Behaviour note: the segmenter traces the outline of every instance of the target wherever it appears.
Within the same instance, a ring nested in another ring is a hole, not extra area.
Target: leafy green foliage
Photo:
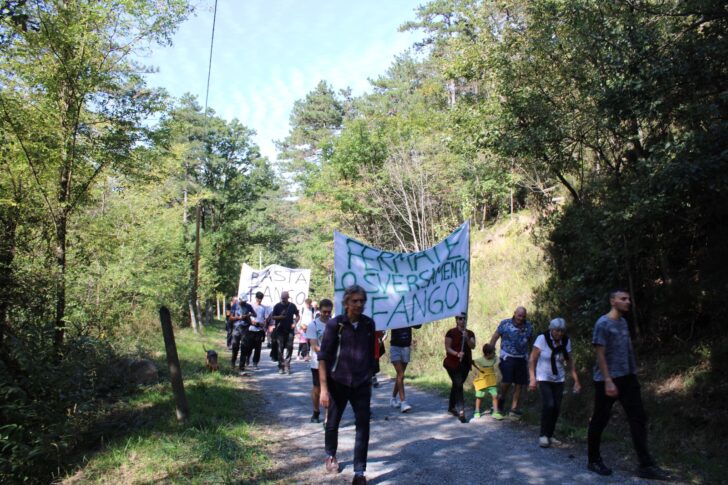
[[[171,157],[178,172],[170,175],[179,183],[180,196],[190,198],[185,206],[186,236],[190,262],[192,257],[194,206],[199,203],[202,208],[202,229],[205,242],[202,247],[200,296],[202,300],[213,298],[218,291],[228,295],[236,293],[241,262],[252,260],[254,246],[270,246],[275,251],[280,231],[279,225],[266,223],[269,197],[278,187],[269,161],[261,157],[259,149],[252,141],[254,132],[236,120],[227,122],[216,116],[210,109],[206,116],[194,98],[188,95],[180,100],[160,126],[159,143],[165,157]]]
[[[279,226],[267,222],[269,205],[277,188],[274,172],[252,141],[253,131],[235,120],[228,122],[202,110],[190,95],[173,104],[162,92],[145,87],[141,68],[129,56],[153,42],[167,43],[173,29],[191,10],[184,1],[154,2],[139,0],[92,2],[79,0],[70,2],[7,2],[0,4],[0,211],[0,383],[0,448],[0,481],[46,481],[83,442],[82,435],[105,399],[115,400],[126,391],[118,355],[139,353],[135,344],[158,330],[157,310],[161,304],[171,308],[176,322],[185,322],[188,315],[187,297],[192,277],[195,205],[202,207],[202,252],[199,296],[214,300],[217,292],[235,293],[240,265],[258,247],[278,248]],[[146,118],[163,110],[158,126],[144,125]]]
[[[324,81],[320,81],[314,90],[307,94],[306,98],[295,101],[290,118],[290,124],[291,128],[288,136],[283,140],[277,142],[277,147],[279,151],[279,160],[290,175],[292,183],[302,183],[304,187],[311,183],[320,168],[322,151],[333,135],[340,130],[346,113],[348,91],[343,91],[338,94]],[[294,186],[293,192],[299,189]]]
[[[589,2],[512,2],[508,4],[437,1],[420,8],[419,20],[404,26],[426,30],[431,54],[438,59],[438,66],[459,91],[453,119],[459,129],[453,148],[481,162],[468,172],[477,179],[473,189],[492,187],[502,196],[510,178],[539,208],[544,220],[540,233],[549,250],[554,272],[541,300],[553,302],[552,310],[573,312],[587,333],[596,314],[604,309],[603,296],[610,286],[629,286],[637,303],[634,322],[638,332],[666,338],[693,338],[697,321],[714,318],[714,297],[726,287],[711,275],[723,250],[714,245],[726,238],[720,222],[725,219],[726,137],[724,96],[728,72],[718,59],[728,51],[725,37],[728,21],[716,2],[660,3],[633,2],[599,5]],[[671,304],[679,293],[692,303]],[[500,180],[506,183],[494,187],[491,181]]]

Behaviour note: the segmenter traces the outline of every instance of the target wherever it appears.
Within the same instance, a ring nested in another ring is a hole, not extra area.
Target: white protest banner
[[[308,296],[310,278],[310,269],[296,269],[288,268],[278,265],[270,265],[261,269],[255,269],[243,263],[239,285],[238,296],[252,303],[256,292],[260,291],[264,294],[263,305],[273,305],[280,301],[280,296],[283,291],[289,291],[290,301],[301,307]]]
[[[424,251],[412,253],[393,253],[374,248],[337,232],[334,233],[335,301],[337,313],[343,313],[343,294],[346,287],[356,283],[367,291],[367,301],[364,313],[374,319],[378,330],[401,328],[439,320],[468,311],[470,238],[470,226],[468,220],[440,243]]]

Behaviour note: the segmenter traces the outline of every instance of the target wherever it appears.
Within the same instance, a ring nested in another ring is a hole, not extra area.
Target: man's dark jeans
[[[552,437],[554,433],[555,428],[560,412],[560,408],[563,395],[564,382],[537,381],[542,401],[541,420],[540,436]]]
[[[330,378],[328,378],[328,389],[330,397],[330,402],[327,412],[325,435],[325,449],[327,456],[336,456],[338,444],[338,430],[347,402],[351,404],[355,418],[355,438],[353,467],[355,472],[364,472],[366,468],[369,441],[371,386],[369,382],[356,387],[350,387],[340,384]]]
[[[454,410],[459,413],[464,412],[464,397],[463,386],[467,378],[469,371],[465,366],[461,365],[455,370],[445,367],[452,382],[449,400],[449,410]]]
[[[278,348],[278,365],[279,369],[290,368],[290,363],[293,350],[294,340],[295,334],[288,331],[283,331],[280,329],[275,332]]]
[[[610,418],[612,406],[618,400],[626,413],[631,432],[634,447],[637,453],[640,466],[647,466],[654,465],[654,461],[648,452],[647,443],[647,418],[642,402],[639,382],[634,374],[613,378],[613,380],[618,390],[618,396],[614,398],[606,396],[604,381],[595,381],[594,412],[588,428],[588,458],[590,463],[601,461],[600,448],[601,436]]]
[[[261,330],[256,332],[249,332],[252,337],[252,348],[253,354],[252,359],[253,365],[257,366],[260,360],[262,345],[263,340],[265,340],[265,332]]]
[[[253,333],[248,331],[247,327],[237,326],[232,333],[232,365],[234,368],[238,353],[240,350],[240,362],[239,366],[240,370],[244,370],[247,358],[251,353],[253,345],[251,335]]]
[[[227,338],[226,340],[228,349],[229,348],[231,348],[232,344],[232,337],[233,327],[232,323],[230,319],[226,318],[226,328]]]

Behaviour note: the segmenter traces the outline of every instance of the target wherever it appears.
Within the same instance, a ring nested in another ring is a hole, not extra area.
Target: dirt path
[[[506,420],[500,422],[487,417],[463,424],[445,412],[448,400],[413,388],[408,388],[408,402],[414,407],[410,413],[403,414],[388,405],[393,381],[386,377],[380,378],[381,386],[374,390],[372,401],[373,418],[371,426],[367,473],[368,482],[376,484],[441,484],[456,481],[462,484],[501,483],[516,484],[591,484],[654,483],[634,478],[630,469],[618,470],[610,477],[599,477],[585,469],[585,448],[581,445],[566,445],[559,448],[542,449],[537,446],[538,429],[520,426]],[[265,351],[260,370],[245,378],[261,392],[267,403],[268,421],[264,426],[275,446],[273,474],[284,483],[350,483],[353,476],[352,466],[354,433],[353,416],[349,406],[341,423],[338,455],[341,471],[338,475],[324,474],[323,425],[308,423],[311,412],[311,376],[308,363],[292,361],[293,375],[280,375]],[[617,466],[611,459],[608,464]]]

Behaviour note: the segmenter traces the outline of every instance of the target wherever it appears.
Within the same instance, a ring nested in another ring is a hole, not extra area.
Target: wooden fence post
[[[177,421],[185,421],[189,415],[189,409],[185,393],[182,374],[176,347],[170,313],[166,307],[160,307],[160,319],[163,333],[168,364],[171,382],[175,400]]]

